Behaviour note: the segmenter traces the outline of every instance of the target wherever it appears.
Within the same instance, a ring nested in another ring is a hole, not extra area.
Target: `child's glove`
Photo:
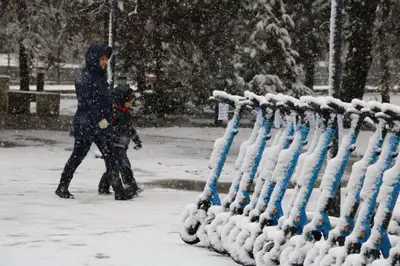
[[[136,150],[140,150],[142,148],[142,144],[141,141],[137,141],[139,142],[136,142],[136,146],[133,148]]]
[[[133,137],[132,136],[132,141],[137,145],[135,146],[134,147],[135,150],[140,150],[142,147],[142,142],[140,138],[136,133],[136,130],[135,133]]]

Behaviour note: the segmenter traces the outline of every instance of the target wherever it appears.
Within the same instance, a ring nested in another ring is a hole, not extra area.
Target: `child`
[[[132,89],[123,86],[119,86],[114,89],[114,115],[112,121],[113,130],[114,136],[113,140],[115,149],[115,156],[117,163],[127,194],[135,198],[141,191],[135,180],[129,159],[127,155],[127,150],[131,140],[137,145],[133,148],[137,150],[142,149],[142,143],[133,125],[133,119],[132,110],[134,99]],[[99,194],[110,194],[110,180],[109,175],[106,171],[102,177],[99,184]]]

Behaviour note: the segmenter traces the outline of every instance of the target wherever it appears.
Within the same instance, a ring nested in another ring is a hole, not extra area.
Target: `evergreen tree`
[[[299,55],[296,51],[291,48],[292,42],[289,33],[288,28],[292,29],[294,25],[292,18],[285,12],[284,3],[280,0],[271,0],[269,1],[259,0],[257,1],[244,1],[245,12],[245,23],[248,33],[247,40],[244,44],[240,59],[239,72],[252,91],[261,94],[268,92],[276,93],[280,92],[296,96],[306,94],[310,94],[311,90],[300,83],[298,79],[302,69],[296,63],[296,59]]]
[[[295,28],[289,31],[292,37],[294,49],[299,52],[298,63],[302,65],[305,73],[304,83],[307,87],[312,88],[314,87],[314,82],[315,66],[317,61],[326,59],[326,53],[329,48],[329,31],[330,9],[330,2],[323,0],[306,0],[302,1],[287,1],[287,13],[290,14],[295,22]]]

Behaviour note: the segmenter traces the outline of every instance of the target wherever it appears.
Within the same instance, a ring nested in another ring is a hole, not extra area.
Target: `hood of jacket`
[[[106,45],[96,44],[95,45],[91,45],[88,49],[85,56],[86,67],[89,72],[95,75],[106,75],[107,70],[100,67],[100,59],[102,56],[106,56],[110,59],[112,52],[112,48]]]

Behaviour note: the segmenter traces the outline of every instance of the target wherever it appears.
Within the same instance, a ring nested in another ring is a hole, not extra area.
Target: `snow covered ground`
[[[117,266],[146,265],[150,266],[159,265],[216,265],[227,266],[236,264],[229,258],[218,256],[205,249],[184,244],[180,239],[178,233],[178,225],[179,217],[187,202],[193,202],[196,194],[189,192],[155,189],[146,190],[141,196],[133,201],[125,202],[116,202],[110,197],[97,195],[93,189],[83,190],[76,192],[77,200],[63,200],[56,197],[53,193],[54,187],[53,182],[45,180],[39,176],[16,176],[2,179],[0,198],[0,261],[2,266],[13,266],[22,265],[26,266],[81,265],[110,265]]]
[[[149,188],[137,199],[127,202],[115,202],[112,197],[96,195],[97,183],[104,169],[104,162],[93,157],[93,150],[80,167],[71,185],[71,191],[75,196],[76,200],[63,200],[54,195],[63,166],[69,155],[72,141],[67,132],[41,131],[0,131],[0,266],[94,265],[111,265],[115,266],[130,265],[208,265],[231,266],[237,265],[230,258],[218,255],[213,252],[198,246],[190,246],[183,243],[177,234],[179,217],[186,204],[194,202],[199,192],[194,192]],[[139,130],[144,140],[144,148],[140,151],[130,151],[129,155],[134,166],[134,171],[139,182],[173,178],[205,180],[207,176],[207,165],[214,139],[222,134],[223,128],[147,128]],[[233,152],[229,157],[222,179],[227,181],[232,179],[233,165],[240,142],[247,138],[251,129],[242,129],[234,144]],[[314,209],[318,193],[313,193],[310,210]]]
[[[223,133],[223,129],[177,128],[139,128],[138,131],[142,138],[144,147],[140,152],[132,149],[128,151],[138,181],[143,182],[162,179],[173,179],[206,180],[208,173],[208,160],[212,150],[214,139]],[[12,174],[41,176],[50,180],[58,179],[63,167],[69,156],[73,145],[73,138],[69,137],[68,132],[48,131],[0,131],[0,146],[12,146],[16,144],[23,147],[11,148],[0,148],[0,176]],[[94,157],[95,146],[92,146],[92,150],[79,169],[71,186],[79,187],[82,180],[92,177],[97,181],[104,170],[104,162]],[[237,139],[227,162],[222,180],[231,180],[230,174],[234,171],[233,164],[238,151],[240,142],[247,138],[247,129],[243,129]],[[97,184],[95,180],[92,187]]]
[[[236,265],[232,260],[200,247],[184,245],[177,234],[179,217],[187,203],[193,203],[199,192],[193,192],[148,188],[137,200],[126,202],[115,202],[112,197],[98,196],[96,192],[97,184],[104,169],[104,161],[94,158],[94,147],[79,169],[71,185],[71,192],[76,195],[76,200],[62,200],[54,195],[62,169],[71,151],[73,140],[67,132],[49,131],[18,131],[9,130],[0,132],[0,266],[29,265],[203,265]],[[208,176],[208,161],[215,139],[223,135],[224,128],[139,128],[138,130],[144,142],[143,150],[139,151],[130,150],[129,154],[137,180],[143,182],[166,179],[206,180]],[[251,129],[241,128],[236,138],[221,177],[221,181],[231,181],[235,172],[233,165],[239,150],[239,144],[249,137]],[[372,132],[362,132],[359,138],[357,152],[361,155],[365,148],[365,143]],[[316,189],[307,210],[314,210],[320,192]]]
[[[129,150],[128,154],[132,162],[137,179],[142,182],[164,179],[206,180],[209,172],[207,167],[209,158],[213,147],[214,140],[222,136],[224,128],[189,128],[172,127],[168,128],[137,128],[145,146],[141,151]],[[11,148],[0,148],[0,176],[16,172],[22,175],[28,175],[32,174],[44,176],[50,179],[58,178],[73,146],[73,138],[69,137],[68,132],[52,131],[8,131],[0,131],[0,146],[17,144],[23,147]],[[88,175],[92,176],[96,179],[100,177],[104,170],[104,161],[94,158],[95,147],[93,145],[92,150],[79,169],[71,187],[78,186],[82,179],[86,179]],[[220,180],[225,181],[231,181],[235,172],[233,164],[238,153],[240,144],[250,136],[251,128],[241,128],[236,137]],[[361,132],[355,153],[360,157],[363,153],[368,139],[372,132]],[[271,131],[274,136],[275,131]]]
[[[0,265],[4,266],[33,265],[37,266],[60,265],[150,265],[236,265],[228,258],[222,257],[202,248],[188,246],[181,241],[177,233],[179,217],[187,203],[193,203],[199,193],[160,189],[147,189],[137,200],[126,202],[115,202],[112,197],[98,196],[96,192],[97,183],[104,168],[104,163],[90,155],[79,169],[70,189],[76,196],[76,200],[63,200],[53,195],[63,166],[69,155],[73,142],[66,132],[34,131],[0,131],[0,138],[4,146],[20,145],[17,147],[0,148]],[[142,151],[130,153],[137,179],[142,182],[150,179],[179,177],[176,175],[185,174],[184,178],[189,178],[199,169],[205,168],[207,161],[205,157],[212,145],[210,140],[184,140],[180,141],[147,135],[143,131],[144,147]]]

